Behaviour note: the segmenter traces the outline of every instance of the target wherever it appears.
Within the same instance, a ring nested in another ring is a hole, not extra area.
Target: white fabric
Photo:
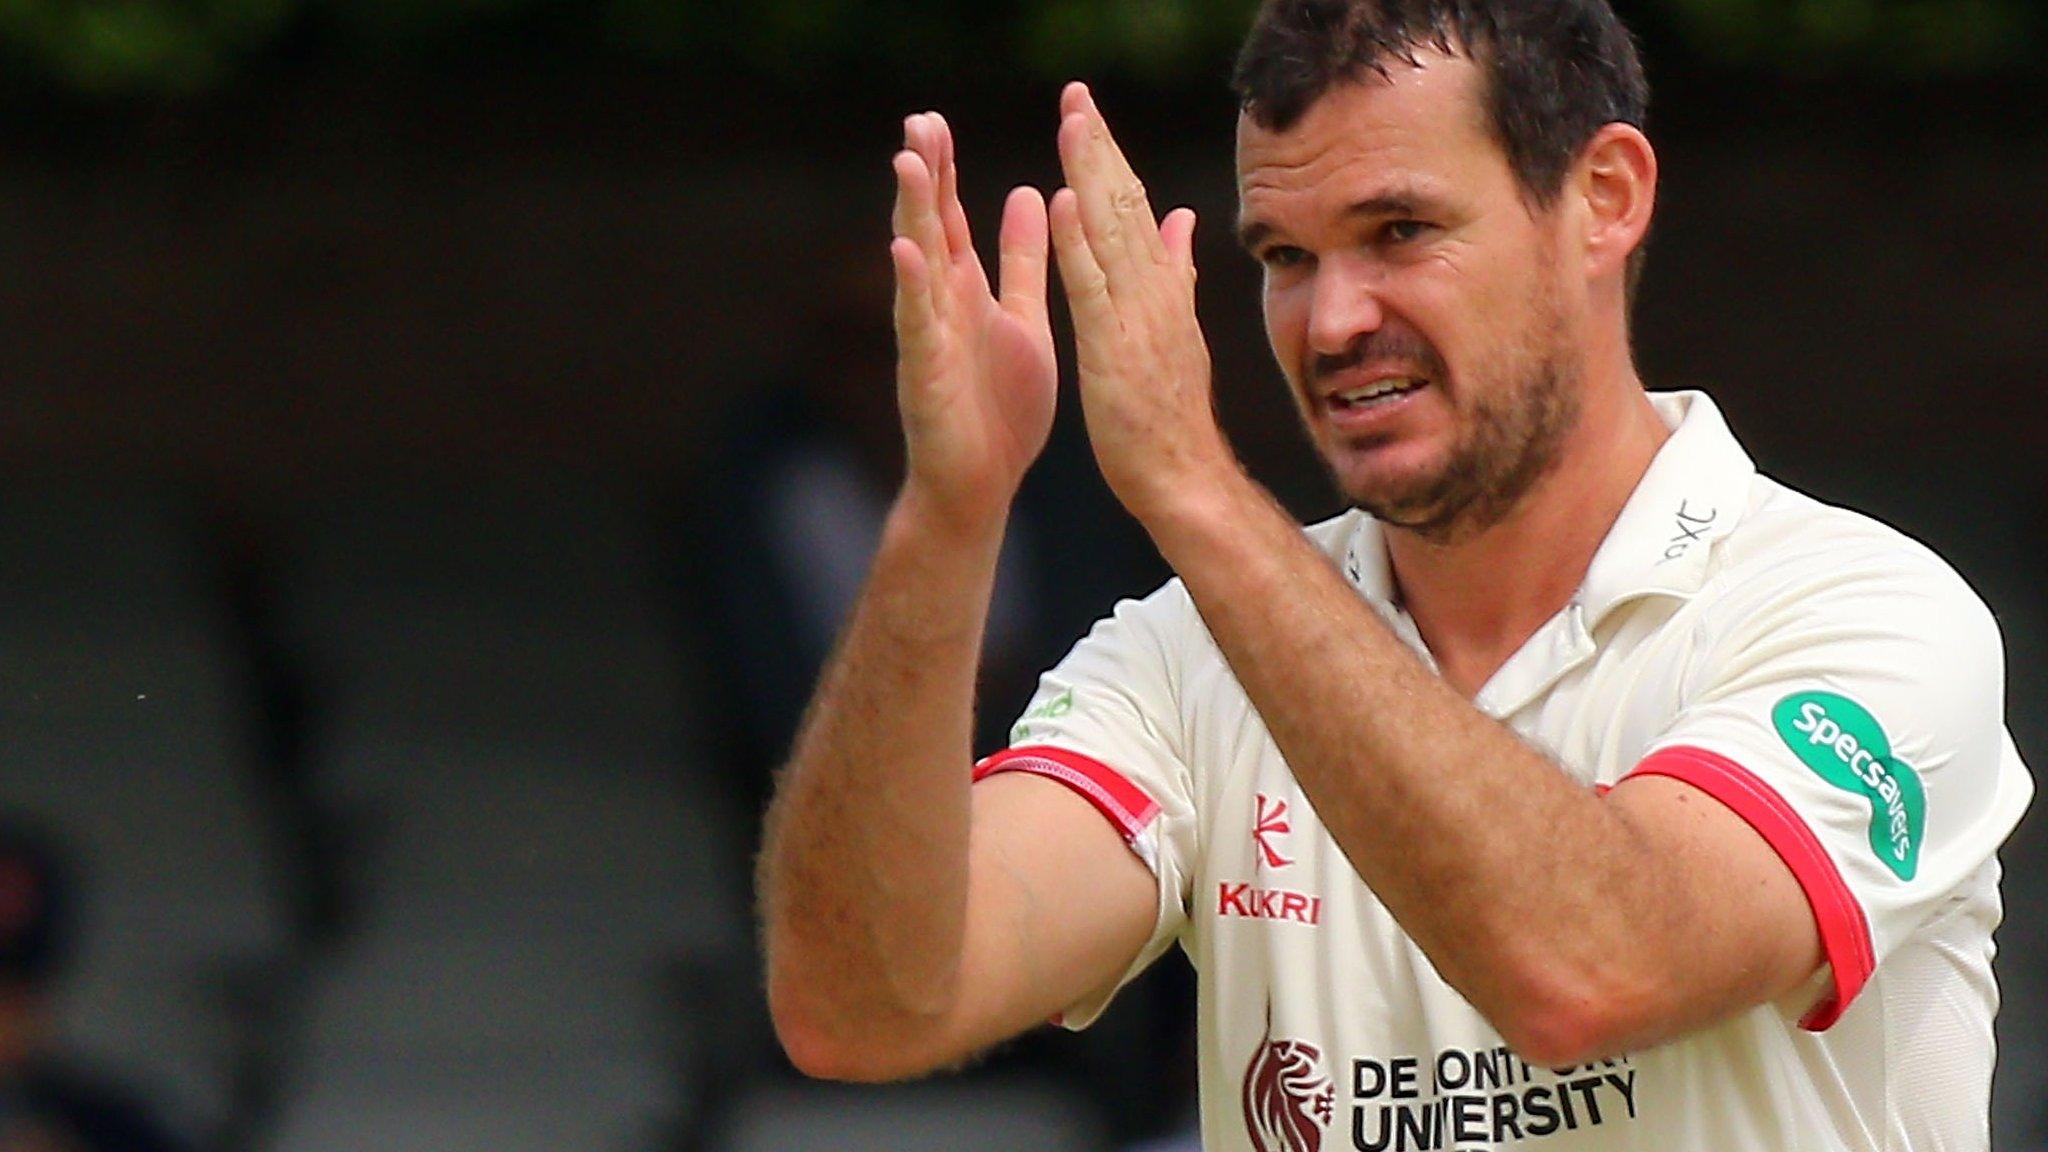
[[[1596,556],[1578,596],[1499,671],[1475,701],[1589,786],[1615,784],[1656,752],[1744,816],[1787,816],[1767,837],[1785,855],[1802,836],[1819,849],[1794,866],[1828,934],[1833,969],[1786,1003],[1762,1006],[1672,1044],[1579,1070],[1531,1069],[1507,1052],[1498,1033],[1446,983],[1360,880],[1323,829],[1178,581],[1117,609],[1045,677],[1016,741],[1033,752],[994,756],[982,770],[1062,759],[1105,766],[1158,805],[1136,836],[1160,882],[1158,924],[1132,975],[1178,941],[1199,970],[1203,1133],[1209,1152],[1307,1152],[1336,1148],[1855,1152],[1983,1151],[1992,1046],[1991,931],[2000,918],[1995,853],[2029,801],[2033,785],[2002,727],[2002,645],[1990,614],[1960,578],[1924,547],[1860,515],[1828,507],[1758,475],[1708,398],[1689,392],[1652,397],[1674,431]],[[1354,512],[1308,530],[1397,634],[1428,659],[1416,629],[1397,605],[1377,524]],[[1839,751],[1843,767],[1873,775],[1871,793],[1829,782],[1817,766]],[[1919,823],[1898,791],[1908,775],[1925,790]],[[1854,708],[1882,730],[1894,759],[1856,754],[1877,741]],[[1062,1020],[1082,1027],[1104,1004],[1075,1004]]]

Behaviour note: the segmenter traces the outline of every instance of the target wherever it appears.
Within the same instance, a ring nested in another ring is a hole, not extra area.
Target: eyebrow
[[[1424,197],[1412,191],[1394,191],[1366,198],[1347,207],[1342,214],[1344,219],[1410,217],[1421,214]],[[1253,251],[1278,230],[1261,220],[1240,221],[1237,231],[1238,243],[1248,251]]]

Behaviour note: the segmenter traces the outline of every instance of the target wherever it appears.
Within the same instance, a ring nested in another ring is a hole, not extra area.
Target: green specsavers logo
[[[1925,827],[1925,798],[1918,772],[1894,756],[1883,728],[1865,708],[1842,696],[1824,691],[1790,695],[1777,705],[1772,715],[1779,734],[1808,767],[1838,789],[1868,797],[1874,807],[1868,837],[1880,860],[1903,881],[1914,878]]]
[[[1060,718],[1071,712],[1074,704],[1074,695],[1072,689],[1068,689],[1026,713],[1013,727],[1011,734],[1012,744],[1029,738],[1033,731],[1033,722]]]

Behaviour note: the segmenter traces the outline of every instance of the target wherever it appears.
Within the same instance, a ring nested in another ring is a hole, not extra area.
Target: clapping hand
[[[1199,496],[1203,484],[1235,473],[1235,460],[1212,412],[1210,358],[1195,312],[1194,213],[1183,207],[1156,221],[1144,188],[1116,144],[1087,87],[1075,82],[1063,91],[1057,144],[1068,186],[1055,194],[1050,205],[1050,230],[1074,324],[1081,395],[1091,443],[1104,477],[1123,504],[1142,522]]]
[[[1015,188],[1005,204],[1000,232],[998,282],[993,291],[974,244],[960,199],[951,129],[936,112],[907,118],[904,149],[893,158],[897,190],[891,251],[896,277],[895,323],[899,350],[898,401],[905,427],[908,472],[905,489],[945,521],[966,530],[1001,523],[1025,473],[1047,442],[1055,408],[1057,371],[1046,305],[1048,228],[1046,203],[1036,189]]]

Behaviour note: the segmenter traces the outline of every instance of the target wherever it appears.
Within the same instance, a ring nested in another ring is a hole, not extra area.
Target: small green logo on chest
[[[1919,774],[1894,754],[1882,726],[1866,709],[1841,695],[1810,691],[1786,697],[1774,708],[1773,717],[1778,733],[1809,768],[1835,787],[1868,798],[1873,808],[1868,840],[1881,862],[1902,880],[1914,879],[1925,826],[1925,797]]]
[[[1071,712],[1074,705],[1074,692],[1067,688],[1051,699],[1027,712],[1012,728],[1011,739],[1013,744],[1030,738],[1033,732],[1033,722],[1057,719]]]

